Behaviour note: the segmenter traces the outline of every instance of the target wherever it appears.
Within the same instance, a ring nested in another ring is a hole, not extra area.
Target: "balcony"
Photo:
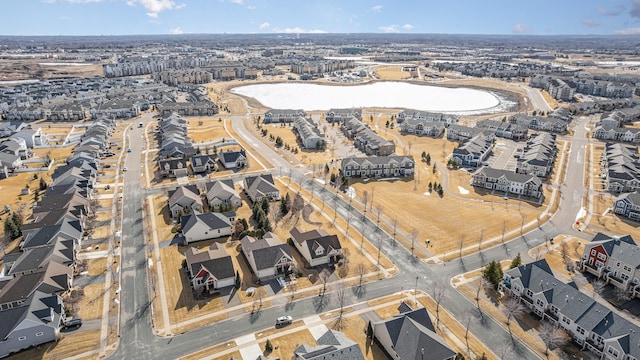
[[[551,311],[548,310],[544,312],[545,316],[549,318],[554,320],[556,323],[559,319],[558,315],[551,312]]]

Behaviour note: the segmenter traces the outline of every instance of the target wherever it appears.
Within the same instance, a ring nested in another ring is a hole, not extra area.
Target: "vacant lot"
[[[411,73],[404,71],[402,66],[377,66],[374,72],[377,77],[384,80],[398,80],[407,79],[411,77]]]
[[[188,136],[191,137],[194,143],[206,142],[227,137],[228,139],[229,135],[224,128],[224,123],[221,117],[188,117]]]

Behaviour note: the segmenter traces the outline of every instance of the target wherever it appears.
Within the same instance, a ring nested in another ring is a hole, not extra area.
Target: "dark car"
[[[64,322],[63,327],[66,330],[70,330],[79,328],[82,324],[82,319],[80,318],[74,318]]]

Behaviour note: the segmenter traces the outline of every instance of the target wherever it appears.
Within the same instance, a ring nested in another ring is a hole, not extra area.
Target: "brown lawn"
[[[103,282],[102,283],[94,284],[87,285],[83,288],[84,292],[84,296],[77,305],[78,313],[78,317],[79,317],[85,320],[92,319],[98,319],[102,317],[102,315],[105,286]]]
[[[290,359],[295,349],[304,343],[313,346],[318,345],[310,332],[306,329],[302,329],[295,332],[295,336],[288,335],[275,337],[271,336],[268,338],[274,348],[272,352],[268,354],[270,359],[271,358]],[[261,337],[265,340],[259,343],[260,348],[264,351],[266,342],[266,337]]]
[[[96,259],[88,259],[87,261],[89,276],[94,276],[102,274],[106,272],[107,260],[106,258],[98,258]]]
[[[224,123],[221,117],[188,117],[188,136],[192,138],[193,142],[197,143],[214,140],[226,137],[228,138],[229,134],[224,129]]]
[[[188,247],[182,246],[172,245],[161,249],[160,250],[166,294],[167,305],[169,306],[169,316],[172,326],[177,322],[194,319],[200,316],[223,310],[224,305],[222,300],[218,295],[204,300],[196,300],[188,280],[186,268],[183,268],[184,253]],[[225,313],[213,319],[205,319],[201,322],[183,327],[174,331],[186,331],[186,329],[192,329],[214,321],[226,318]],[[193,246],[200,248],[210,246],[213,240],[199,242]]]
[[[592,196],[591,198],[593,202],[593,212],[589,227],[596,231],[604,230],[611,233],[623,235],[624,234],[629,234],[636,238],[640,237],[640,230],[639,223],[622,216],[617,215],[612,212],[615,200],[610,194],[602,193],[601,194]]]
[[[33,173],[19,173],[6,179],[0,180],[0,191],[2,194],[4,207],[4,204],[11,206],[11,211],[17,211],[24,203],[24,215],[27,216],[31,214],[30,206],[33,202],[33,191],[28,195],[20,195],[26,184],[28,184],[31,190],[35,190],[39,184],[40,179],[34,180],[33,177]],[[0,218],[3,222],[7,215],[2,215]],[[51,182],[46,177],[44,181]],[[43,173],[39,173],[40,177]]]
[[[559,101],[551,96],[548,91],[544,90],[540,90],[540,92],[545,100],[552,109],[555,109],[559,107]]]
[[[407,79],[411,77],[411,73],[404,71],[402,66],[377,66],[374,72],[377,77],[383,80],[398,80]]]
[[[563,276],[567,281],[576,274],[567,270],[567,264],[579,261],[582,256],[584,245],[586,240],[570,236],[562,235],[554,237],[553,243],[542,244],[530,250],[529,253],[534,259],[543,257],[547,261],[554,273],[554,274]],[[563,248],[564,247],[565,256],[563,260]]]
[[[169,209],[167,203],[167,195],[153,195],[151,198],[153,202],[153,208],[155,219],[156,231],[158,242],[162,242],[170,239],[175,236],[171,229],[179,227],[179,223],[170,217]],[[147,241],[153,241],[153,237],[149,237]]]
[[[227,349],[235,347],[236,345],[235,341],[231,341],[226,343],[207,348],[180,358],[182,360],[199,360],[205,357],[212,355],[217,354]],[[230,358],[238,359],[242,358],[239,351],[235,351],[227,355],[216,358],[217,359],[232,359]]]

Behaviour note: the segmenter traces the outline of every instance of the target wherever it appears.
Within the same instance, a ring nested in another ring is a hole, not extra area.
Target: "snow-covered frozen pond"
[[[280,109],[327,110],[333,108],[371,107],[416,109],[417,110],[466,114],[498,112],[514,104],[501,98],[496,94],[486,91],[467,88],[450,88],[399,82],[375,82],[377,83],[351,86],[338,86],[314,84],[293,83],[260,84],[237,87],[231,90],[234,93],[254,98],[267,107]]]

